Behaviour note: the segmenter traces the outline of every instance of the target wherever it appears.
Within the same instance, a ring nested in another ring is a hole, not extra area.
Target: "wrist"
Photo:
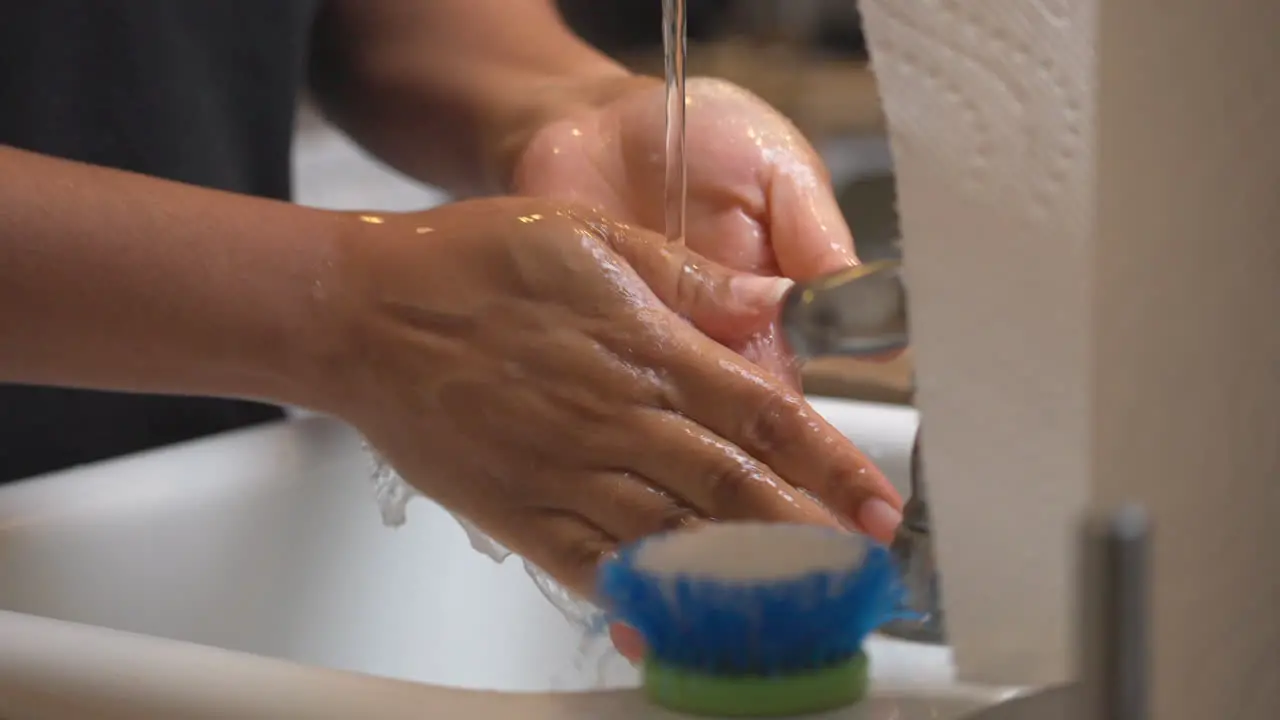
[[[375,294],[362,271],[370,227],[394,221],[398,214],[322,210],[324,230],[317,236],[317,261],[314,275],[306,280],[307,286],[293,293],[294,299],[277,321],[292,339],[267,359],[274,379],[274,400],[351,420],[351,410],[360,394],[367,362],[364,352],[361,323],[365,322],[367,306]]]

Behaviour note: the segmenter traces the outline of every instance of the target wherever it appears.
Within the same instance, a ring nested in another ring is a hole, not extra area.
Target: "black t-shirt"
[[[322,0],[0,0],[0,143],[50,155],[113,167],[208,187],[281,199],[291,197],[290,151],[296,101],[304,83],[311,31]],[[212,399],[134,395],[0,384],[0,482],[280,418],[281,409],[254,403]]]

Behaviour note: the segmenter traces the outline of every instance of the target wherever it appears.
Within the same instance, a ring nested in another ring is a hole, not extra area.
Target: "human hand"
[[[736,270],[803,280],[857,263],[851,235],[837,204],[821,159],[790,122],[754,95],[730,83],[710,79],[692,79],[687,83],[686,144],[688,198],[685,241],[695,252]],[[650,78],[610,78],[579,93],[592,99],[532,133],[515,165],[512,181],[515,192],[525,195],[561,198],[601,209],[613,217],[656,230],[664,230],[665,106],[663,84]],[[775,330],[767,330],[732,347],[789,382],[796,382],[795,366]]]
[[[589,598],[598,561],[619,545],[656,532],[714,519],[759,519],[857,527],[883,540],[890,537],[902,500],[864,456],[810,408],[801,395],[720,344],[757,332],[776,312],[777,281],[732,272],[656,235],[609,221],[591,212],[531,199],[501,198],[452,204],[425,213],[381,216],[355,225],[338,264],[348,357],[339,369],[341,392],[328,406],[358,427],[409,483]]]

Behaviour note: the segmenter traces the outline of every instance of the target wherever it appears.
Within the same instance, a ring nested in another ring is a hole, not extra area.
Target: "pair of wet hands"
[[[810,407],[792,379],[767,369],[737,349],[784,354],[771,335],[784,282],[730,271],[657,234],[608,220],[592,211],[533,199],[501,198],[464,202],[368,224],[355,219],[341,262],[350,287],[348,347],[359,348],[345,376],[356,383],[341,411],[419,491],[464,517],[574,590],[589,596],[599,561],[616,547],[654,533],[713,520],[760,519],[850,527],[887,540],[900,520],[898,495],[867,458]],[[634,635],[621,630],[614,640],[628,655],[637,652]]]
[[[792,127],[759,101],[728,85],[692,83],[688,143],[701,154],[689,158],[689,244],[670,242],[647,227],[662,227],[662,96],[645,90],[546,128],[525,149],[513,182],[519,192],[561,200],[504,197],[456,203],[421,213],[385,216],[372,223],[350,216],[340,264],[344,359],[338,363],[344,391],[334,409],[357,427],[408,482],[584,596],[591,596],[596,567],[616,547],[651,534],[714,520],[752,519],[821,524],[856,529],[887,541],[900,521],[901,499],[872,463],[808,405],[799,389],[795,365],[776,334],[777,305],[791,283],[775,275],[800,277],[857,260],[819,160]],[[643,652],[637,635],[614,627],[614,642],[630,658]]]

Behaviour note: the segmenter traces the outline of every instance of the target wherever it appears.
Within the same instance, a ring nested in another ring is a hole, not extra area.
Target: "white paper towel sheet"
[[[1016,684],[1052,683],[1071,677],[1074,525],[1087,497],[1089,301],[1089,257],[1093,215],[1094,0],[862,0],[862,17],[890,131],[912,307],[912,331],[918,366],[918,401],[928,440],[923,446],[948,626],[960,674],[970,680]]]

